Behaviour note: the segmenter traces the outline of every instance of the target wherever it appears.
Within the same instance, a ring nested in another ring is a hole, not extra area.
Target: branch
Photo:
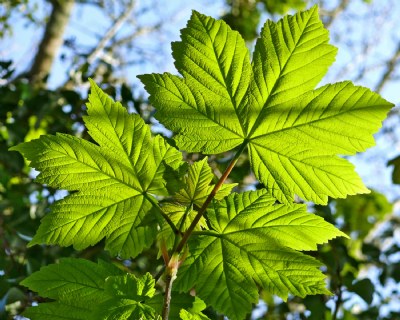
[[[169,316],[171,298],[172,288],[172,284],[176,277],[180,262],[179,261],[179,256],[180,255],[176,254],[171,257],[171,258],[166,269],[166,287],[165,291],[164,302],[162,312],[162,319],[164,320],[168,320]]]
[[[327,17],[326,20],[325,22],[324,20],[324,26],[327,28],[329,28],[339,14],[345,10],[349,4],[349,0],[341,0],[337,7],[336,8],[332,10],[327,12],[323,12],[323,14]]]
[[[28,73],[28,77],[31,83],[38,83],[45,82],[47,77],[49,74],[56,55],[63,42],[63,38],[65,27],[67,26],[75,0],[55,0],[51,1],[53,8],[42,39],[30,70]]]
[[[112,39],[113,39],[119,30],[128,18],[129,18],[135,7],[136,3],[135,1],[131,1],[130,5],[129,5],[119,18],[117,18],[115,22],[105,34],[98,44],[92,51],[87,58],[87,63],[90,64],[95,60],[99,57],[98,56],[102,53],[105,48],[107,43]]]
[[[81,70],[83,66],[92,64],[101,54],[105,51],[107,43],[111,41],[116,35],[125,22],[129,19],[136,5],[136,1],[132,0],[127,8],[123,12],[115,21],[112,25],[104,35],[99,41],[98,43],[91,51],[84,62],[71,70],[70,73],[70,78],[64,83],[63,87],[67,88],[74,85],[73,84],[80,81],[77,80],[81,77]]]
[[[336,320],[342,303],[343,303],[343,282],[341,272],[341,267],[340,263],[341,262],[337,262],[336,271],[337,283],[337,287],[335,290],[337,293],[337,298],[335,304],[334,310],[332,316],[332,320]],[[333,255],[337,261],[339,261],[339,254],[334,244],[331,244],[332,251]]]
[[[115,45],[116,47],[124,45],[131,42],[137,38],[141,36],[146,35],[150,33],[160,29],[161,25],[161,23],[157,23],[156,25],[149,27],[144,26],[137,29],[136,31],[129,35],[113,42],[112,44],[113,48]]]
[[[342,288],[340,287],[337,289],[339,290],[337,295],[337,299],[336,299],[334,311],[332,316],[332,320],[336,320],[337,318],[338,312],[342,303]]]
[[[187,230],[184,234],[180,242],[174,252],[175,253],[180,253],[184,247],[188,240],[191,234],[200,220],[204,214],[208,206],[215,196],[231,172],[237,161],[239,157],[247,145],[247,141],[244,141],[229,164],[227,168],[205,201]]]
[[[392,75],[396,68],[396,65],[398,61],[399,58],[400,60],[400,41],[397,46],[396,50],[392,56],[386,63],[386,69],[381,78],[378,82],[375,89],[376,92],[380,93],[385,85],[391,78]]]

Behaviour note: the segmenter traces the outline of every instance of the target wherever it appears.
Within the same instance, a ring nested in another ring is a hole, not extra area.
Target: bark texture
[[[52,0],[52,11],[48,22],[46,25],[45,32],[42,39],[35,57],[31,68],[29,72],[29,79],[32,84],[41,84],[45,83],[49,74],[57,53],[63,42],[63,37],[65,29],[69,21],[73,6],[75,1],[73,0]]]

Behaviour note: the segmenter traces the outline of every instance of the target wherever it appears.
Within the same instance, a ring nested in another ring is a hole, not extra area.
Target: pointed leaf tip
[[[283,299],[287,299],[289,293],[301,296],[316,294],[331,294],[325,287],[325,275],[319,270],[321,262],[295,250],[316,250],[318,245],[336,237],[345,235],[320,217],[306,212],[306,205],[275,205],[275,200],[264,190],[259,190],[230,195],[222,201],[214,201],[206,214],[213,230],[196,232],[189,241],[190,254],[180,268],[176,284],[180,290],[189,290],[194,287],[197,295],[207,303],[234,320],[244,319],[246,314],[250,312],[253,304],[257,303],[259,287],[279,296]]]
[[[175,139],[178,147],[185,151],[215,154],[231,150],[247,139],[251,166],[257,179],[267,187],[276,199],[283,203],[292,203],[295,195],[318,204],[327,204],[328,197],[343,198],[349,195],[368,192],[354,168],[348,161],[338,156],[352,155],[365,150],[374,144],[373,135],[378,129],[392,105],[368,89],[345,82],[315,88],[336,58],[337,48],[329,44],[329,32],[324,27],[318,15],[318,5],[310,9],[283,18],[277,22],[267,21],[256,44],[251,65],[248,50],[242,38],[222,22],[193,11],[186,28],[181,30],[181,41],[172,44],[176,67],[181,77],[165,73],[139,76],[150,96],[150,101],[157,110],[156,117],[168,128],[176,133]]]
[[[114,255],[125,257],[137,256],[144,248],[149,247],[155,239],[156,225],[141,226],[141,222],[149,212],[154,212],[156,203],[149,200],[154,195],[168,195],[167,184],[164,178],[166,171],[176,170],[182,165],[182,155],[160,136],[152,137],[150,128],[137,114],[130,114],[120,104],[116,103],[91,81],[93,89],[89,97],[88,114],[84,119],[88,132],[97,144],[66,134],[47,135],[35,140],[16,146],[12,149],[21,152],[25,158],[31,161],[31,166],[40,172],[35,181],[57,188],[75,192],[63,199],[54,203],[49,214],[44,217],[37,232],[29,246],[45,243],[66,246],[72,245],[79,250],[95,244],[105,238],[106,248]]]

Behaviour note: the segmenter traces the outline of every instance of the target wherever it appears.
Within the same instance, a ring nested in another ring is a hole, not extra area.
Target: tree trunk
[[[29,79],[32,84],[43,84],[46,82],[57,53],[63,42],[63,37],[65,28],[68,23],[75,0],[54,0],[51,1],[53,8],[42,39],[35,57],[31,68],[29,72]]]

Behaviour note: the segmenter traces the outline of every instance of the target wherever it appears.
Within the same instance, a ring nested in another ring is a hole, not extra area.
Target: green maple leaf
[[[205,157],[204,159],[194,163],[189,168],[188,173],[184,180],[184,187],[175,194],[174,199],[181,204],[186,205],[196,205],[199,207],[201,207],[210,193],[214,187],[214,185],[210,184],[214,177],[211,169],[207,162],[209,158]],[[237,183],[233,184],[223,184],[216,194],[214,198],[220,200],[229,195],[233,187],[237,186]]]
[[[174,195],[173,199],[174,203],[169,203],[163,206],[163,210],[165,213],[180,231],[185,232],[189,227],[198,212],[193,207],[194,205],[201,207],[208,196],[211,192],[215,185],[211,183],[215,176],[207,162],[208,158],[206,156],[205,158],[192,164],[189,168],[187,173],[182,182],[183,187]],[[173,231],[167,223],[164,223],[163,226],[157,236],[159,241],[163,242],[167,249],[171,249],[174,244],[175,235]],[[233,187],[237,185],[236,183],[232,184],[223,184],[214,197],[215,199],[220,200],[230,194]],[[197,225],[196,224],[195,230],[200,230],[203,228],[207,228],[207,224],[203,216]]]
[[[328,43],[329,37],[318,16],[318,8],[315,6],[309,10],[285,17],[278,22],[266,21],[256,45],[251,64],[249,51],[239,33],[230,29],[224,21],[218,21],[194,11],[186,27],[181,33],[182,42],[173,43],[172,48],[176,68],[183,77],[166,73],[139,76],[150,96],[150,101],[157,110],[156,117],[168,128],[177,133],[175,139],[179,148],[190,152],[221,153],[239,146],[248,148],[251,165],[257,179],[262,182],[275,198],[284,203],[292,203],[295,193],[304,199],[326,205],[328,197],[341,198],[351,194],[368,192],[351,164],[337,155],[353,155],[374,145],[372,134],[378,130],[388,111],[393,105],[368,89],[345,82],[326,85],[318,89],[314,89],[335,59],[337,49]]]
[[[27,287],[31,290],[39,293],[41,297],[57,300],[54,302],[46,303],[42,303],[38,306],[27,309],[23,314],[33,320],[49,320],[74,319],[85,320],[90,319],[92,313],[98,304],[108,300],[110,296],[105,291],[105,279],[110,276],[117,276],[124,273],[113,265],[100,261],[97,264],[83,259],[64,258],[60,260],[60,264],[55,264],[44,267],[21,282],[22,285]]]
[[[197,211],[193,209],[189,206],[184,206],[174,203],[168,203],[162,207],[164,212],[181,232],[185,232],[187,230],[197,214]],[[157,233],[157,238],[160,243],[160,246],[165,246],[166,249],[172,249],[174,245],[176,236],[175,234],[168,224],[169,223],[163,222],[161,230]],[[203,228],[207,228],[207,224],[205,218],[202,216],[199,222],[195,227],[195,230],[200,230]],[[161,251],[159,251],[159,256],[161,256]]]
[[[198,296],[217,310],[224,313],[231,319],[244,319],[246,314],[250,312],[253,304],[258,302],[258,286],[286,300],[289,293],[302,297],[312,294],[330,294],[325,287],[324,276],[318,269],[322,263],[295,250],[316,250],[318,245],[338,236],[347,236],[316,215],[306,213],[306,205],[274,205],[275,201],[265,190],[260,190],[231,195],[219,202],[214,201],[212,207],[206,212],[212,230],[194,232],[188,243],[190,254],[179,270],[176,284],[179,290],[186,291],[194,288]]]
[[[105,282],[105,290],[111,298],[101,303],[92,314],[90,319],[97,320],[115,320],[113,319],[126,320],[130,319],[135,320],[139,319],[146,320],[151,320],[155,319],[156,313],[154,309],[145,303],[155,294],[155,281],[149,273],[148,273],[143,276],[138,278],[131,274],[127,274],[123,276],[112,276],[107,278]]]
[[[53,205],[50,214],[46,215],[30,245],[45,243],[66,246],[73,245],[77,249],[83,249],[106,238],[106,248],[113,254],[123,257],[134,257],[153,243],[157,230],[157,224],[142,226],[141,223],[147,214],[159,214],[155,210],[157,203],[153,195],[168,195],[168,186],[164,176],[172,169],[178,169],[182,164],[182,156],[177,150],[169,145],[161,136],[151,137],[150,129],[137,114],[127,114],[127,110],[106,95],[92,81],[92,91],[89,98],[88,113],[84,120],[91,136],[99,145],[78,138],[63,134],[43,136],[36,140],[21,144],[10,149],[21,152],[27,159],[31,161],[30,165],[41,172],[35,180],[53,187],[75,192]]]

